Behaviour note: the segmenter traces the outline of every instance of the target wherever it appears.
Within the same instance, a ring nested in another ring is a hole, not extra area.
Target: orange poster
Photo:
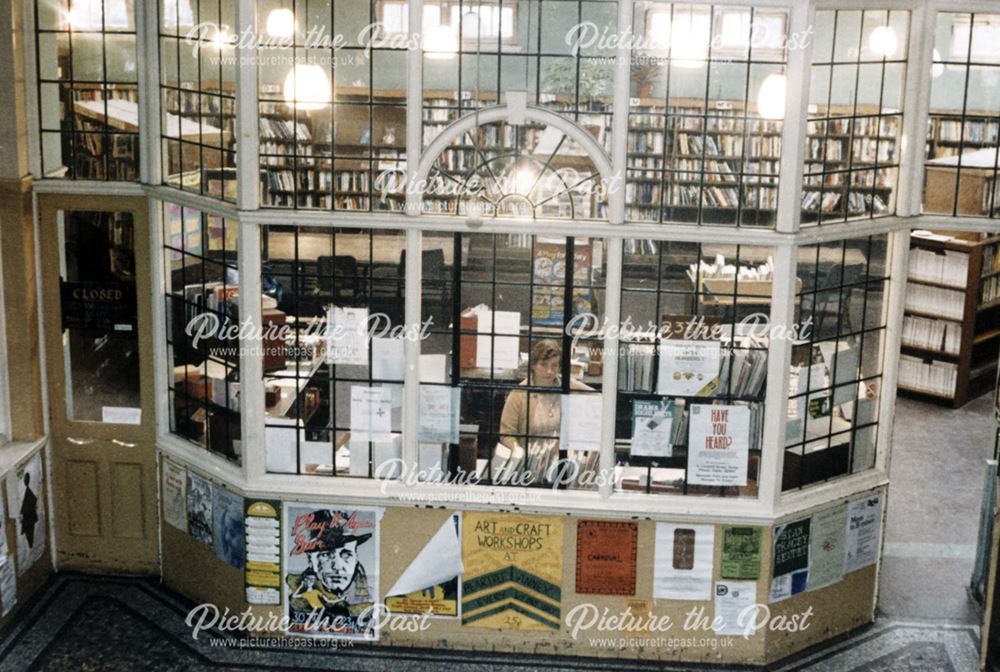
[[[576,592],[584,594],[635,595],[638,524],[634,522],[580,521],[578,525],[577,546]]]

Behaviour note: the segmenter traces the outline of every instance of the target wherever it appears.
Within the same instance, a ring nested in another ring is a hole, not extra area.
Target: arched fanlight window
[[[429,171],[424,194],[423,212],[455,214],[473,218],[511,217],[524,219],[545,218],[599,219],[604,217],[607,200],[604,180],[582,146],[560,129],[531,121],[516,125],[505,120],[477,125],[459,136],[440,153]]]

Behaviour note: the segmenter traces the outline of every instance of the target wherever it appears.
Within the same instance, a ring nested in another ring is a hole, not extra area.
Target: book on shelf
[[[904,309],[954,320],[961,320],[964,312],[965,292],[918,284],[908,284],[906,290]]]
[[[962,289],[966,286],[969,264],[969,253],[951,250],[929,250],[917,247],[910,250],[908,277],[915,280],[940,284]]]
[[[954,355],[959,354],[961,344],[962,328],[960,323],[909,315],[904,315],[901,338],[904,345],[927,350],[940,351]]]
[[[932,360],[928,362],[921,358],[903,354],[899,358],[898,374],[899,384],[904,387],[945,397],[954,396],[956,389],[958,366],[953,363],[936,360]]]

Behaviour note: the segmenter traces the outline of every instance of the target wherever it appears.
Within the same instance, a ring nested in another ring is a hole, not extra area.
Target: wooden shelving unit
[[[1000,281],[996,280],[1000,264],[1000,236],[983,237],[979,234],[941,232],[952,237],[946,240],[912,236],[910,273],[908,281],[900,362],[899,390],[902,394],[959,407],[990,387],[995,380],[1000,342]],[[945,269],[938,277],[928,277],[927,268],[939,256]]]

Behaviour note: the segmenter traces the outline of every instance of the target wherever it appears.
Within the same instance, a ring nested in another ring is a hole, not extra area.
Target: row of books
[[[1000,269],[1000,245],[995,244],[983,246],[982,250],[983,257],[982,270],[983,274],[991,273]]]
[[[312,140],[312,133],[308,124],[302,121],[297,122],[291,119],[261,116],[259,120],[259,133],[262,141],[296,141],[309,144]]]
[[[937,140],[956,143],[961,142],[988,145],[996,145],[998,141],[998,128],[995,121],[978,121],[970,119],[961,120],[941,119],[938,122]]]
[[[822,212],[827,214],[841,211],[845,201],[843,192],[822,191],[805,191],[802,198],[802,210],[806,212]],[[847,214],[884,213],[888,208],[882,197],[878,195],[865,192],[852,191],[847,194],[846,205]]]
[[[961,320],[964,312],[964,292],[931,286],[915,284],[907,284],[904,308],[908,310],[938,316],[948,319]]]
[[[807,173],[804,177],[804,187],[842,187],[846,184],[858,187],[874,188],[887,191],[893,188],[895,174],[884,168],[877,171],[861,170]],[[812,166],[812,170],[821,171],[825,170],[823,164]]]
[[[909,315],[904,315],[901,338],[904,345],[928,350],[941,351],[949,354],[958,355],[960,350],[962,333],[961,324],[954,322]]]
[[[754,348],[741,347],[731,348],[724,345],[718,373],[718,387],[715,396],[723,397],[728,396],[740,398],[758,398],[762,395],[766,379],[767,369],[767,350],[758,347]],[[652,343],[629,343],[624,345],[620,351],[619,376],[619,389],[625,392],[641,392],[650,393],[654,391],[654,372],[656,368],[656,346]]]
[[[979,300],[980,304],[985,304],[993,301],[1000,297],[1000,276],[996,275],[982,279],[980,286],[980,293]]]
[[[919,248],[913,248],[910,253],[908,275],[911,279],[947,285],[957,288],[965,288],[967,280],[969,259],[968,253],[950,250],[935,251]]]
[[[855,118],[847,117],[808,121],[807,134],[811,136],[834,135],[877,136],[883,139],[894,139],[898,133],[900,116],[885,116],[883,117],[859,117]]]
[[[948,397],[954,396],[957,379],[958,367],[953,363],[934,360],[929,363],[918,357],[902,354],[899,358],[898,375],[899,385],[908,388]]]

